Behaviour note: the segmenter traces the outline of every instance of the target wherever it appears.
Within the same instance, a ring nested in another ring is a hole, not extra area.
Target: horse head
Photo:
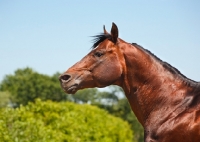
[[[89,53],[81,60],[68,69],[68,70],[59,77],[60,82],[63,89],[66,93],[73,94],[80,89],[98,87],[104,87],[113,84],[119,85],[120,79],[122,78],[123,74],[123,66],[124,62],[123,60],[123,56],[120,50],[119,46],[120,42],[124,42],[122,40],[118,38],[118,30],[117,26],[113,22],[110,34],[106,31],[105,26],[104,27],[104,33],[99,35],[93,36],[95,37],[94,44],[92,47],[94,49]]]

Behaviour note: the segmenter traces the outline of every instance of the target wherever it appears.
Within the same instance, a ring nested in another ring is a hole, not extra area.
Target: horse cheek
[[[96,71],[95,75],[94,75],[98,83],[99,84],[108,86],[106,85],[110,85],[118,79],[121,75],[121,71],[120,66],[119,64],[111,63],[109,64],[101,64]]]

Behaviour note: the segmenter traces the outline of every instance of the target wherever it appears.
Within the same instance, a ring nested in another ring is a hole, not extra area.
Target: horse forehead
[[[111,41],[107,40],[104,41],[98,45],[95,49],[97,50],[102,49],[110,49],[114,47],[113,45],[114,45]]]

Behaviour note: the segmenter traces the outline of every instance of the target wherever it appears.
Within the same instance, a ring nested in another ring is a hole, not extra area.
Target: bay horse
[[[118,28],[115,23],[112,23],[111,32],[107,32],[104,25],[104,31],[102,34],[96,35],[92,49],[84,58],[75,64],[59,77],[61,85],[64,91],[69,94],[73,94],[80,89],[98,87],[103,87],[114,84],[122,87],[131,107],[137,118],[144,128],[144,136],[145,142],[200,142],[200,82],[196,82],[186,77],[168,63],[164,62],[147,50],[135,43],[128,43],[118,37]]]

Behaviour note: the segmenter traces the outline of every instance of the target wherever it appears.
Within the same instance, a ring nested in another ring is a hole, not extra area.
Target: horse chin
[[[63,90],[68,94],[75,94],[78,90],[78,85],[76,84],[74,85],[73,85],[69,87],[63,87]]]

